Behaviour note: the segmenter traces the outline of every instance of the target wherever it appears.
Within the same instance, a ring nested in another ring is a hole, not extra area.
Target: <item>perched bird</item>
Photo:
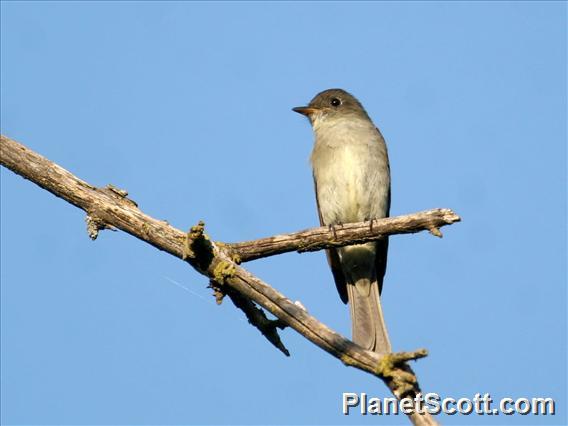
[[[314,132],[315,140],[311,158],[319,218],[322,225],[333,226],[387,217],[390,209],[390,170],[386,145],[383,137],[359,101],[349,93],[341,89],[330,89],[317,94],[307,106],[293,108],[293,110],[308,117]],[[391,347],[383,317],[380,298],[387,260],[388,237],[378,241],[327,250],[327,256],[341,300],[345,303],[349,302],[352,325],[352,337],[354,342],[367,349],[382,353],[391,353]]]

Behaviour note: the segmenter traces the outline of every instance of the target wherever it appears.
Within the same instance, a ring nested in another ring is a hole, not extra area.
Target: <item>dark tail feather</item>
[[[361,278],[354,284],[347,283],[348,296],[350,307],[350,311],[352,323],[352,338],[355,343],[369,350],[380,353],[391,353],[391,347],[385,323],[383,317],[379,294],[379,287],[376,280],[371,281],[367,278]]]

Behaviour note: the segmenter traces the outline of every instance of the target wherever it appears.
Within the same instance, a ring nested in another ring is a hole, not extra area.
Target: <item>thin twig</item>
[[[236,243],[223,243],[239,260],[243,262],[293,251],[303,252],[310,251],[316,251],[327,248],[363,243],[376,240],[386,235],[414,233],[425,230],[439,237],[443,236],[438,228],[460,221],[460,217],[449,209],[434,209],[402,216],[379,219],[375,219],[371,222],[350,223],[331,229],[327,226],[314,228],[297,232],[249,241]]]

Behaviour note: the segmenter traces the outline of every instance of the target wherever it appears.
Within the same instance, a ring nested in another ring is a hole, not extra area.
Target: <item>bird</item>
[[[390,212],[391,190],[389,159],[385,140],[358,99],[344,89],[328,89],[317,94],[306,106],[296,107],[292,110],[308,117],[314,133],[314,146],[310,157],[320,224],[334,229],[346,223],[368,221],[388,217]],[[380,299],[387,262],[388,240],[387,236],[376,241],[326,250],[327,259],[341,300],[350,306],[353,342],[368,350],[379,353],[391,353],[391,346],[383,315]]]

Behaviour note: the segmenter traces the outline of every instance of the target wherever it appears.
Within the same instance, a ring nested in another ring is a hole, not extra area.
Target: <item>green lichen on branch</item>
[[[213,251],[213,247],[209,238],[205,232],[205,225],[203,221],[199,221],[199,223],[191,228],[187,234],[183,246],[182,259],[187,260],[199,267],[202,270],[206,270],[214,257]]]
[[[224,284],[226,280],[234,276],[236,269],[235,265],[233,263],[222,260],[218,262],[213,271],[214,281],[220,284]]]
[[[237,252],[237,251],[231,248],[230,245],[216,240],[215,244],[218,248],[223,250],[228,257],[236,264],[238,265],[242,263],[242,260],[240,256]]]
[[[241,264],[242,260],[239,254],[234,251],[231,251],[229,254],[230,257],[233,262],[238,265]]]
[[[415,375],[409,372],[405,362],[412,360],[416,360],[425,357],[429,354],[426,349],[420,349],[413,352],[405,352],[386,354],[382,357],[378,364],[377,368],[375,372],[380,378],[387,379],[392,382],[393,391],[398,397],[402,397],[415,391],[417,380]]]
[[[410,360],[414,360],[426,357],[428,355],[428,351],[425,349],[420,349],[413,352],[407,352],[393,353],[385,354],[380,360],[376,370],[377,375],[384,377],[392,377],[393,371],[405,362]]]
[[[345,353],[340,355],[340,359],[342,363],[346,366],[355,366],[359,364],[352,358],[352,357]]]

